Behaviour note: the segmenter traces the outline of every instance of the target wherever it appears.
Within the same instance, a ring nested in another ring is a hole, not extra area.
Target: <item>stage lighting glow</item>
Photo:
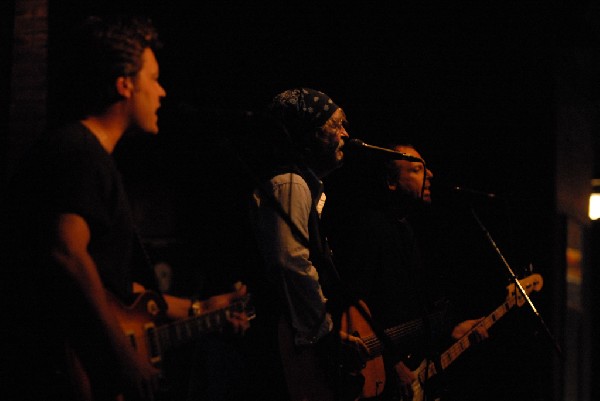
[[[600,193],[592,193],[590,197],[589,208],[589,215],[590,219],[595,220],[600,218]]]

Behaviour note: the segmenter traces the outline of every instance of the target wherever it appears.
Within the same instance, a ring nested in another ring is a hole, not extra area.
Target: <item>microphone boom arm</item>
[[[423,159],[401,152],[392,149],[384,148],[368,144],[357,138],[353,138],[348,141],[347,145],[349,145],[352,147],[364,149],[372,151],[374,153],[378,153],[391,159],[400,160],[405,160],[413,162],[417,162],[425,164]]]

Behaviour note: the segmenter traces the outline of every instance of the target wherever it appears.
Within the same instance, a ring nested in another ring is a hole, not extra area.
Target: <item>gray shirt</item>
[[[286,304],[287,314],[295,334],[294,339],[296,345],[304,345],[313,344],[332,330],[333,325],[330,314],[326,312],[326,299],[321,288],[317,271],[309,257],[309,249],[293,235],[291,228],[271,206],[263,200],[258,190],[253,193],[252,213],[253,223],[260,250],[267,266],[268,272],[277,284],[282,298]],[[295,173],[287,173],[275,176],[269,180],[266,186],[304,236],[308,238],[309,234],[308,225],[311,208],[316,207],[319,215],[324,205],[325,197],[322,184],[316,176],[311,177],[314,181],[310,187],[303,177]],[[312,194],[311,188],[319,188]]]

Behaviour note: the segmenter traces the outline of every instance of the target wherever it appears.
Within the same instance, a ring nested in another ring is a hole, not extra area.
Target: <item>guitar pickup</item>
[[[144,331],[146,335],[146,339],[149,359],[154,364],[158,364],[161,360],[161,354],[159,338],[158,338],[156,326],[153,324],[146,324],[144,327]]]

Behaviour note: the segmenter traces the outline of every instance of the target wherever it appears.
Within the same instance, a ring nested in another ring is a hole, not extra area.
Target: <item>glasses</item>
[[[343,120],[339,120],[335,121],[336,120],[329,120],[327,124],[328,127],[336,131],[339,131],[346,128],[347,124],[348,124],[347,121]]]

